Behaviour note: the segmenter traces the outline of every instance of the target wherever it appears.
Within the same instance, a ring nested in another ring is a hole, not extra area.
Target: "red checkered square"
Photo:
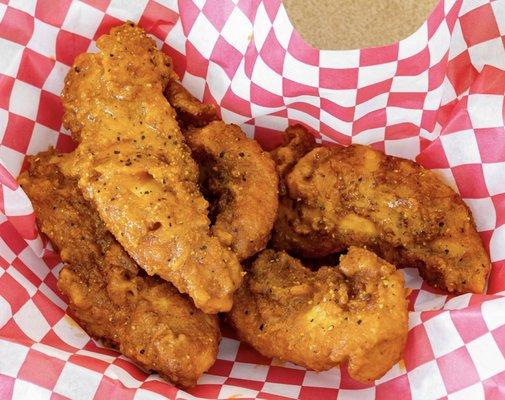
[[[139,21],[139,25],[161,40],[165,40],[168,34],[178,19],[178,14],[166,7],[152,0],[149,1]]]
[[[18,374],[18,378],[25,380],[50,390],[52,391],[66,362],[31,349],[28,353],[24,362]]]
[[[266,380],[269,382],[297,385],[302,386],[305,374],[305,370],[300,370],[296,369],[273,366],[269,368],[268,374]]]
[[[38,0],[36,4],[35,15],[36,18],[44,22],[58,27],[62,25],[72,0]]]
[[[0,398],[5,399],[10,399],[12,398],[15,381],[15,378],[0,374]]]
[[[202,10],[207,18],[214,26],[218,31],[221,31],[234,8],[234,4],[229,0],[207,0]]]
[[[376,386],[376,391],[375,400],[389,400],[391,397],[391,393],[394,393],[398,399],[407,400],[411,400],[411,395],[409,390],[407,390],[408,384],[408,379],[407,375],[402,375],[400,376],[380,384]]]
[[[24,117],[11,113],[9,116],[9,121],[4,134],[2,141],[2,145],[7,146],[13,149],[22,153],[25,153],[28,147],[29,142],[30,138],[27,133],[32,131],[34,126],[34,121],[28,119]]]
[[[441,374],[444,380],[445,385],[449,394],[457,391],[473,384],[479,381],[479,377],[475,367],[473,367],[470,356],[466,348],[462,347],[442,357],[437,359],[437,363],[440,369]]]
[[[9,108],[9,103],[10,97],[15,80],[14,78],[4,75],[0,74],[0,108],[7,109]]]
[[[21,61],[17,78],[36,87],[42,87],[53,68],[55,63],[55,61],[40,54],[28,48],[24,48],[23,55]]]
[[[418,366],[423,364],[435,358],[430,344],[429,338],[423,325],[422,324],[412,328],[409,332],[409,334],[405,352],[403,357],[407,370],[412,370]]]
[[[460,17],[460,22],[465,40],[469,47],[501,36],[493,12],[493,10],[490,3],[487,3]],[[472,29],[478,25],[479,29]],[[481,21],[487,21],[484,25]]]
[[[59,97],[49,92],[42,90],[40,99],[40,103],[39,112],[37,116],[37,122],[38,122],[52,129],[56,130],[60,130],[63,113],[62,105]]]
[[[479,198],[488,197],[489,193],[483,177],[482,165],[478,164],[469,164],[467,165],[462,165],[452,168],[452,172],[457,184],[460,195],[464,198]]]
[[[81,53],[86,52],[91,41],[84,37],[64,30],[60,30],[57,37],[56,44],[56,60],[61,62],[67,65],[72,65],[75,57]]]
[[[25,46],[31,38],[34,28],[34,22],[32,17],[28,14],[15,8],[8,7],[0,24],[0,37],[17,43]]]

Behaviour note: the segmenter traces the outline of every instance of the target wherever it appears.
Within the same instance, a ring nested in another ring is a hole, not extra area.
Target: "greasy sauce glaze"
[[[234,305],[228,317],[241,339],[249,343],[263,355],[289,361],[317,371],[326,370],[345,362],[351,377],[357,380],[368,382],[379,378],[391,368],[400,358],[407,339],[407,323],[408,317],[406,293],[402,274],[391,265],[365,249],[351,247],[347,255],[341,256],[339,267],[321,267],[316,273],[305,267],[301,262],[285,253],[266,250],[260,254],[254,263],[242,286],[235,294]]]
[[[29,169],[18,179],[31,200],[36,212],[39,227],[49,238],[59,251],[65,266],[61,271],[58,280],[58,288],[67,296],[73,314],[88,333],[120,351],[148,370],[155,370],[175,384],[184,387],[195,385],[198,378],[215,362],[220,337],[217,316],[205,314],[196,308],[190,299],[180,294],[175,287],[159,278],[147,276],[128,255],[108,231],[95,211],[83,197],[75,180],[67,178],[60,173],[59,166],[63,156],[48,151],[31,157]]]
[[[187,142],[195,158],[206,172],[207,178],[203,185],[217,199],[214,203],[215,222],[211,232],[220,240],[222,244],[231,248],[240,260],[248,258],[265,248],[269,238],[277,214],[278,204],[278,178],[272,158],[255,140],[247,138],[244,132],[236,125],[228,125],[221,121],[215,121],[202,128],[189,129],[186,134]]]
[[[354,145],[347,147],[319,147],[302,157],[285,180],[288,195],[281,205],[274,235],[274,242],[277,247],[299,253],[307,257],[323,256],[350,246],[365,246],[398,267],[418,267],[422,276],[432,285],[453,292],[483,292],[490,267],[490,261],[475,227],[469,210],[458,194],[446,185],[434,174],[411,161],[389,156],[366,146]]]
[[[229,310],[232,304],[232,296],[242,279],[241,268],[235,255],[209,235],[208,203],[204,200],[197,185],[198,169],[178,127],[175,112],[164,97],[163,92],[170,79],[176,79],[168,57],[156,49],[154,42],[146,36],[144,31],[130,24],[124,24],[96,40],[100,53],[79,55],[66,78],[62,99],[65,111],[64,124],[79,143],[78,148],[62,167],[63,174],[78,178],[78,184],[86,199],[90,200],[109,230],[132,257],[150,275],[156,274],[174,284],[179,291],[190,294],[198,308],[210,313]]]

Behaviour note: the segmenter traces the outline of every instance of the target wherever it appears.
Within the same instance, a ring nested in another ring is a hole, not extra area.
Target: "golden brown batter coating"
[[[196,98],[176,80],[170,80],[165,91],[165,96],[171,105],[176,111],[179,124],[184,129],[190,126],[199,127],[207,125],[211,121],[218,119],[216,109],[214,105],[202,103]]]
[[[283,178],[286,174],[290,172],[298,160],[317,146],[314,136],[308,132],[306,128],[301,125],[295,125],[287,128],[283,134],[283,145],[271,151],[272,158],[274,159],[279,176]]]
[[[263,151],[255,140],[247,138],[237,125],[227,125],[221,121],[215,121],[203,128],[189,130],[186,134],[186,140],[195,157],[203,167],[203,171],[207,178],[204,184],[212,195],[218,199],[214,202],[215,221],[211,232],[220,240],[223,245],[231,247],[239,259],[243,260],[264,249],[269,239],[278,208],[278,178],[273,161],[268,153]]]
[[[30,158],[30,169],[19,178],[21,185],[30,198],[36,212],[39,227],[60,251],[61,258],[66,264],[60,273],[58,284],[61,291],[69,298],[70,308],[85,330],[92,336],[103,340],[148,370],[155,370],[178,386],[185,387],[195,385],[198,378],[215,362],[220,335],[216,316],[205,314],[194,306],[190,299],[180,294],[171,284],[156,277],[148,277],[127,254],[106,228],[96,213],[78,190],[76,181],[62,176],[58,166],[61,158],[51,150]]]
[[[156,48],[154,42],[146,36],[144,30],[126,23],[98,39],[99,53],[78,55],[66,79],[62,99],[65,111],[64,124],[80,144],[72,156],[62,167],[63,174],[78,178],[79,188],[96,209],[108,229],[137,263],[150,275],[156,274],[174,284],[180,292],[188,293],[199,308],[208,313],[230,310],[233,294],[243,278],[241,268],[235,255],[219,243],[218,239],[210,236],[207,203],[198,189],[198,167],[194,161],[177,124],[175,112],[164,97],[163,92],[170,79],[176,78],[170,64],[170,59]]]
[[[479,293],[484,290],[490,267],[490,261],[475,227],[470,211],[458,194],[446,185],[432,172],[411,161],[389,156],[366,146],[354,145],[347,147],[322,147],[315,149],[302,158],[287,176],[285,182],[290,200],[282,203],[273,238],[276,247],[310,257],[324,256],[352,245],[367,247],[398,267],[418,267],[422,277],[434,286],[456,293],[473,292]]]
[[[285,253],[266,250],[260,254],[247,275],[242,286],[235,294],[234,305],[228,317],[241,339],[249,343],[263,355],[289,361],[317,371],[326,370],[346,362],[350,376],[359,381],[371,381],[379,378],[399,361],[406,342],[408,318],[406,292],[402,274],[391,265],[367,250],[351,247],[346,255],[341,256],[339,267],[323,267],[314,272],[303,266],[301,262]]]

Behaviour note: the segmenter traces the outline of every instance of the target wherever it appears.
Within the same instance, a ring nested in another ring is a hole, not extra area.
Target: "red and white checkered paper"
[[[505,11],[505,0],[441,0],[428,19],[415,33],[396,44],[378,48],[340,51],[319,51],[309,46],[293,28],[280,0],[89,0],[82,2],[67,0],[0,0],[0,399],[102,399],[217,398],[390,399],[505,399]],[[217,362],[200,380],[197,387],[183,393],[154,375],[147,375],[125,358],[90,339],[65,312],[66,305],[55,285],[61,263],[47,242],[36,232],[32,207],[14,179],[22,169],[25,155],[37,153],[51,145],[64,152],[74,148],[69,135],[61,126],[62,109],[59,98],[65,74],[77,53],[95,50],[94,40],[113,26],[129,18],[157,37],[159,45],[172,57],[183,84],[200,99],[217,104],[225,121],[237,123],[269,149],[281,141],[279,132],[291,123],[300,122],[317,132],[320,141],[370,144],[390,154],[412,158],[438,173],[461,194],[474,213],[478,229],[494,263],[486,295],[448,296],[425,285],[414,269],[404,270],[411,295],[410,331],[404,359],[375,384],[366,385],[351,381],[344,368],[318,373],[262,357],[225,328]]]

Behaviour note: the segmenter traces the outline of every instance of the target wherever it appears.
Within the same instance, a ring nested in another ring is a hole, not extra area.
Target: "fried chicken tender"
[[[30,168],[18,179],[30,198],[36,212],[39,227],[60,251],[61,258],[66,264],[59,274],[58,287],[68,297],[71,310],[85,330],[92,336],[102,340],[132,359],[147,370],[155,370],[179,387],[195,386],[197,379],[215,362],[220,335],[216,316],[205,314],[196,308],[190,299],[180,294],[171,284],[156,277],[147,276],[128,255],[108,231],[96,213],[77,188],[77,182],[62,175],[59,169],[60,157],[51,150],[30,158]]]
[[[176,111],[179,125],[185,129],[190,126],[199,127],[205,126],[212,121],[218,119],[216,109],[214,105],[202,103],[196,98],[176,80],[170,80],[165,91],[165,96],[171,105]]]
[[[339,267],[322,267],[316,273],[302,265],[300,261],[283,252],[266,250],[259,255],[242,286],[236,293],[233,307],[228,318],[237,331],[240,338],[250,344],[263,355],[289,361],[316,371],[326,370],[346,362],[350,376],[359,381],[371,381],[379,378],[400,360],[407,336],[408,311],[403,276],[395,267],[365,249],[351,247],[346,255],[341,256]]]
[[[198,189],[198,168],[177,124],[175,112],[162,94],[169,80],[177,78],[170,65],[170,59],[155,47],[154,41],[148,38],[142,29],[126,23],[96,40],[100,53],[79,55],[66,78],[62,99],[65,111],[63,121],[79,144],[72,157],[61,166],[65,175],[77,178],[79,188],[96,210],[108,229],[136,262],[150,275],[156,274],[173,284],[180,292],[189,294],[199,308],[209,314],[231,309],[233,293],[240,284],[243,272],[235,255],[219,243],[218,239],[210,236],[207,202]]]
[[[278,147],[270,152],[271,155],[276,165],[276,167],[279,177],[283,178],[294,167],[298,160],[317,146],[314,136],[307,131],[308,130],[301,125],[298,124],[293,126],[288,127],[283,134],[283,145]],[[283,179],[281,179],[281,186],[283,182]]]
[[[285,179],[289,201],[282,201],[273,239],[276,248],[285,249],[307,257],[318,257],[342,250],[349,246],[365,246],[398,267],[418,267],[421,275],[430,285],[456,293],[472,292],[479,293],[484,291],[490,268],[490,261],[475,227],[470,211],[458,194],[445,184],[432,172],[411,161],[386,155],[367,146],[354,145],[347,147],[319,147],[302,157]]]
[[[204,173],[207,177],[204,185],[215,199],[215,222],[212,228],[213,235],[219,238],[222,244],[231,248],[240,260],[244,260],[266,247],[277,214],[278,202],[278,179],[275,169],[275,165],[269,154],[263,150],[255,140],[247,138],[237,125],[228,125],[221,121],[214,121],[205,127],[196,129],[191,129],[186,132],[186,139],[195,159],[203,166]]]

